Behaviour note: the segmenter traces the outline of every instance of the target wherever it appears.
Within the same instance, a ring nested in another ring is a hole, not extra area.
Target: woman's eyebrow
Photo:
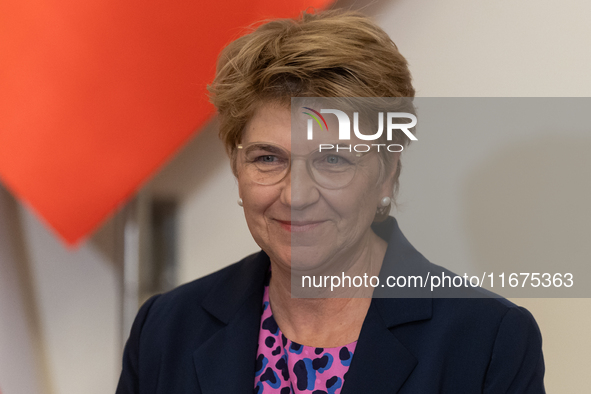
[[[251,146],[250,149],[264,150],[273,153],[282,153],[288,150],[278,147],[273,145],[261,143],[259,145],[258,143]]]

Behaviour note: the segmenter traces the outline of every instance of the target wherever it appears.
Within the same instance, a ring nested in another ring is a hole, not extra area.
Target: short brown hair
[[[414,97],[415,92],[411,82],[411,76],[407,62],[388,35],[369,18],[359,12],[336,10],[314,13],[303,12],[298,19],[280,19],[267,22],[226,46],[219,56],[215,79],[209,87],[211,101],[218,108],[220,124],[220,136],[232,161],[232,169],[236,173],[235,162],[236,148],[240,141],[245,125],[261,103],[273,101],[289,106],[291,97]],[[400,166],[398,166],[395,182],[397,188]],[[404,146],[409,141],[400,141]]]

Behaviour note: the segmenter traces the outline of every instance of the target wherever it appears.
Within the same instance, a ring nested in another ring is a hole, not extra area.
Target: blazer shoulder
[[[257,265],[261,259],[261,251],[250,255],[235,263],[229,265],[205,276],[179,286],[165,293],[159,295],[151,308],[151,313],[156,313],[161,310],[166,311],[179,308],[182,310],[186,310],[187,303],[193,305],[199,305],[215,290],[221,286],[225,287],[230,283],[234,282],[237,278],[244,278],[246,274],[252,271],[253,267]]]
[[[164,367],[167,372],[187,376],[193,374],[193,353],[226,323],[224,312],[229,314],[243,303],[243,296],[257,286],[255,278],[261,277],[266,268],[266,255],[259,252],[206,276],[180,286],[168,292],[154,296],[147,300],[140,309],[133,324],[130,335],[125,347],[122,370],[117,394],[145,392],[139,387],[157,387]]]
[[[491,331],[496,332],[502,328],[507,326],[530,333],[532,337],[541,338],[538,326],[534,317],[526,308],[519,306],[498,294],[481,287],[468,287],[462,289],[462,293],[457,293],[466,296],[457,298],[433,297],[433,311],[434,317],[438,317],[444,320],[462,322],[462,324],[470,320],[479,322],[488,327]],[[423,270],[431,272],[444,273],[451,277],[459,277],[461,276],[443,267],[430,262],[425,259]]]

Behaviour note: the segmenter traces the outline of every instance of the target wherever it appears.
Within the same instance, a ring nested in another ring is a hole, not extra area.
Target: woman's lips
[[[277,220],[281,227],[287,231],[292,232],[302,232],[309,231],[317,227],[325,221],[291,221]]]

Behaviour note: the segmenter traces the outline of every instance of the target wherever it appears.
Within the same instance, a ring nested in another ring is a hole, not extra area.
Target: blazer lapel
[[[350,367],[347,373],[341,394],[373,393],[393,394],[400,390],[418,363],[415,357],[394,334],[396,326],[416,321],[430,319],[432,315],[432,300],[427,293],[427,298],[394,298],[397,294],[386,288],[377,288],[364,321]],[[411,245],[401,232],[394,217],[386,221],[374,224],[373,230],[389,243],[380,274],[380,283],[385,283],[388,275],[395,275],[415,273],[422,270],[427,262],[425,258]],[[417,289],[416,295],[425,296],[424,289]],[[411,293],[403,293],[405,297]]]
[[[341,394],[374,393],[385,394],[397,393],[414,369],[418,361],[414,356],[396,337],[389,329],[397,325],[412,321],[427,319],[431,317],[431,299],[373,299],[362,328],[349,370],[347,373]],[[382,316],[383,312],[392,317],[384,319]],[[413,313],[409,314],[407,308],[412,308]],[[402,314],[395,314],[398,310]]]
[[[262,311],[263,283],[269,264],[268,256],[261,252],[253,257],[252,261],[245,264],[241,273],[230,278],[212,291],[202,305],[210,313],[225,324],[206,341],[194,351],[193,358],[201,393],[206,394],[248,393],[252,394],[254,389],[255,366],[260,320]]]

